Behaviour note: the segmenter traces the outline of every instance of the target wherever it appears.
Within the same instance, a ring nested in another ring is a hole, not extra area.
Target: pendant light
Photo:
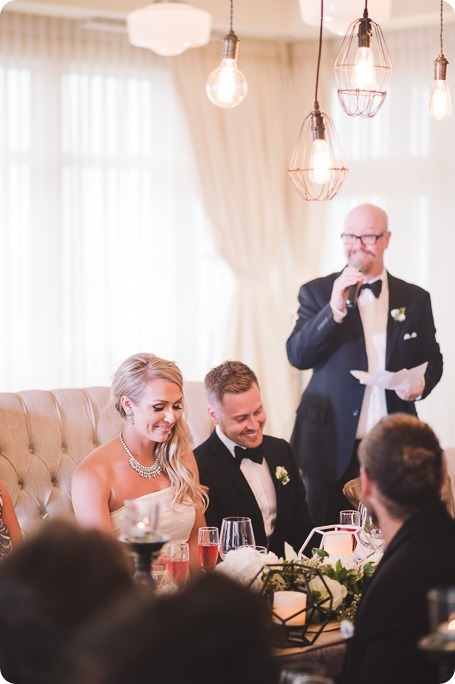
[[[238,49],[239,40],[233,30],[233,0],[230,0],[230,31],[223,39],[223,43],[222,58],[220,66],[209,75],[206,85],[206,92],[208,97],[213,104],[221,108],[233,108],[239,105],[244,99],[247,93],[248,87],[246,79],[243,73],[239,70],[237,65]]]
[[[162,56],[174,56],[183,53],[186,49],[200,47],[209,43],[211,35],[212,17],[208,12],[194,7],[183,2],[174,2],[167,0],[156,0],[156,2],[139,9],[129,12],[127,16],[127,27],[129,43],[137,47],[147,48]]]
[[[325,201],[333,198],[340,188],[345,179],[348,170],[346,166],[343,153],[340,146],[332,120],[319,108],[318,97],[318,86],[322,46],[323,12],[324,0],[321,0],[321,8],[318,55],[316,76],[314,108],[302,123],[298,138],[291,160],[288,172],[299,194],[307,201]]]
[[[447,78],[447,70],[448,62],[443,53],[443,0],[441,0],[440,11],[440,53],[434,62],[434,80],[431,93],[429,111],[431,117],[439,121],[447,120],[451,115],[451,104],[450,93]]]
[[[353,22],[344,38],[334,65],[337,84],[339,100],[345,112],[351,116],[372,117],[377,113],[384,102],[393,72],[393,67],[381,28],[368,17],[368,0],[365,0],[365,6],[363,17]]]

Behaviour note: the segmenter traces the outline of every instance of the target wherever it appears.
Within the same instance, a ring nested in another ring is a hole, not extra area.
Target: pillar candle
[[[335,531],[331,532],[327,532],[324,536],[323,543],[323,548],[329,555],[346,556],[351,556],[353,552],[353,536],[350,532],[342,531]]]
[[[286,626],[304,626],[306,619],[306,612],[303,612],[288,620],[287,618],[305,609],[306,607],[306,593],[295,591],[276,591],[274,593],[273,610],[276,615],[283,620],[286,620]],[[279,622],[275,616],[274,617],[274,621]]]

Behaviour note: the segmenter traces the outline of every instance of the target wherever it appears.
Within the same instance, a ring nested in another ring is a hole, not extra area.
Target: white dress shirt
[[[273,531],[276,515],[276,493],[275,489],[268,465],[264,458],[261,464],[255,462],[245,457],[241,462],[240,468],[252,491],[256,499],[263,518],[266,536],[270,537]],[[216,430],[217,435],[230,452],[233,458],[235,458],[235,453],[234,449],[237,444],[227,437],[222,432],[218,424]]]
[[[369,288],[360,291],[357,300],[358,307],[363,327],[368,365],[368,373],[378,369],[385,370],[387,334],[387,322],[389,303],[388,281],[385,269],[381,275],[368,283],[378,280],[382,280],[381,293],[377,299]],[[366,385],[356,436],[358,440],[362,439],[381,418],[387,415],[387,408],[385,390],[375,385]]]

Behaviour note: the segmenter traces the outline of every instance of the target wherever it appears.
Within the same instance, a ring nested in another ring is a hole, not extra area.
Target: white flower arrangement
[[[275,478],[284,486],[288,484],[290,480],[290,478],[288,472],[284,466],[277,466],[275,472]]]
[[[278,558],[273,552],[262,553],[253,547],[245,546],[234,550],[229,551],[225,556],[224,560],[216,566],[216,570],[224,573],[243,584],[253,586],[257,588],[261,586],[261,580],[256,578],[254,585],[250,585],[264,566],[280,562]]]
[[[406,307],[401,307],[391,310],[391,315],[394,320],[398,322],[404,322],[406,319]]]

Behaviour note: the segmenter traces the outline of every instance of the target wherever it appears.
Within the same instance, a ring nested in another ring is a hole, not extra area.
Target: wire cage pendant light
[[[323,14],[324,0],[321,0],[321,11],[318,55],[316,77],[314,108],[303,121],[292,156],[288,173],[296,189],[303,198],[308,201],[323,201],[332,199],[337,193],[344,181],[348,171],[342,150],[331,118],[319,109],[318,94],[319,75],[322,46]]]
[[[438,121],[442,121],[450,118],[452,112],[450,94],[447,78],[447,72],[448,62],[443,53],[443,0],[441,0],[440,7],[440,51],[439,55],[434,61],[434,79],[430,99],[429,113],[431,117]]]
[[[362,17],[351,24],[338,53],[334,66],[340,104],[348,115],[367,118],[375,116],[384,102],[393,72],[393,67],[389,52],[380,26],[368,17],[368,0],[365,0],[365,9]]]

